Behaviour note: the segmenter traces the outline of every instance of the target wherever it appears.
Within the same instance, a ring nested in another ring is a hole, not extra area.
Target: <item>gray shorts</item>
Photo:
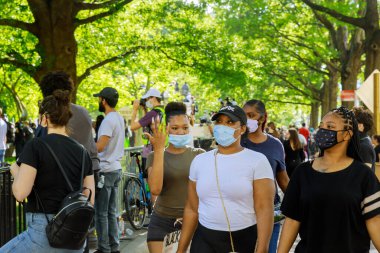
[[[165,236],[166,235],[170,233],[181,229],[180,223],[175,225],[176,219],[174,218],[169,218],[161,216],[154,212],[153,212],[149,223],[148,230],[147,238],[147,242],[152,241],[163,241]]]

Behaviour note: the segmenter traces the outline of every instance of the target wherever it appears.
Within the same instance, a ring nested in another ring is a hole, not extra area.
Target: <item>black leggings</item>
[[[198,226],[191,243],[190,253],[227,253],[232,251],[230,240],[229,232],[213,230],[207,228],[198,223]],[[244,229],[232,232],[232,236],[234,243],[235,251],[241,253],[250,253],[254,252],[256,243],[257,235],[257,226],[255,225]]]

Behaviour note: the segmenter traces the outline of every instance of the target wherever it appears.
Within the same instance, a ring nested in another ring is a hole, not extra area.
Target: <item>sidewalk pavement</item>
[[[135,232],[130,236],[123,236],[121,240],[120,241],[120,252],[123,253],[149,253],[147,246],[146,240],[147,234],[147,228],[143,228],[141,229],[136,231],[132,229]],[[290,252],[290,253],[294,253],[295,248],[298,243],[300,239],[298,236],[297,238]],[[378,252],[375,248],[371,242],[371,244],[370,253],[378,253]],[[126,226],[126,227],[131,229],[130,225],[127,221]],[[90,250],[91,253],[95,251],[93,248],[92,250]],[[149,219],[147,219],[147,225],[149,221]]]

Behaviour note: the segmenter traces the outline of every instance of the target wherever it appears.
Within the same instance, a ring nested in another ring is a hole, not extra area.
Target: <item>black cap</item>
[[[213,115],[211,120],[213,121],[217,119],[219,115],[225,115],[229,117],[233,122],[238,121],[240,121],[242,125],[246,125],[247,123],[247,118],[245,113],[243,109],[240,107],[236,105],[228,105],[230,106],[225,106],[220,109],[217,113]]]
[[[112,100],[116,100],[117,101],[119,97],[117,90],[111,87],[107,87],[103,89],[98,93],[97,94],[93,94],[94,97],[100,97]]]

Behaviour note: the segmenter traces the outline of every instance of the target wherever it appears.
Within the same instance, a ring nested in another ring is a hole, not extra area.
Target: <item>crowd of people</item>
[[[192,134],[193,117],[189,116],[186,104],[182,102],[169,102],[165,107],[162,103],[161,93],[152,87],[142,98],[134,101],[130,128],[133,132],[143,127],[146,142],[143,152],[147,181],[155,203],[148,228],[147,241],[149,253],[161,253],[164,249],[164,237],[173,232],[182,231],[176,253],[184,253],[189,249],[191,253],[256,252],[284,253],[289,252],[299,234],[300,240],[296,246],[296,252],[349,253],[369,252],[370,242],[380,251],[380,185],[375,173],[375,163],[379,161],[380,145],[380,136],[368,137],[374,125],[371,113],[362,107],[356,107],[351,110],[343,107],[333,109],[325,115],[316,130],[307,127],[304,122],[299,128],[291,124],[288,129],[277,128],[275,122],[267,122],[269,117],[265,104],[257,99],[248,100],[240,107],[234,99],[221,100],[221,108],[210,116],[212,124],[206,119],[202,118],[215,141],[214,148],[207,150],[195,147]],[[44,99],[39,105],[38,126],[30,132],[34,137],[24,141],[23,149],[17,155],[17,162],[10,167],[14,179],[12,190],[17,200],[22,201],[27,198],[27,230],[16,237],[0,248],[0,252],[83,252],[84,246],[78,249],[65,249],[53,247],[45,231],[60,209],[61,202],[70,192],[55,159],[43,143],[48,143],[64,169],[70,185],[82,192],[94,206],[96,235],[98,239],[97,253],[118,253],[120,249],[116,204],[118,197],[118,189],[122,174],[121,160],[124,154],[125,121],[116,109],[120,96],[115,88],[107,87],[95,94],[102,115],[93,123],[86,109],[70,102],[73,84],[69,76],[63,72],[51,72],[43,78],[40,85]],[[7,124],[0,110],[0,163],[4,159],[7,137]],[[137,118],[139,108],[144,110],[143,118]],[[86,150],[82,160],[80,155],[82,150]],[[25,130],[20,126],[25,140]]]

